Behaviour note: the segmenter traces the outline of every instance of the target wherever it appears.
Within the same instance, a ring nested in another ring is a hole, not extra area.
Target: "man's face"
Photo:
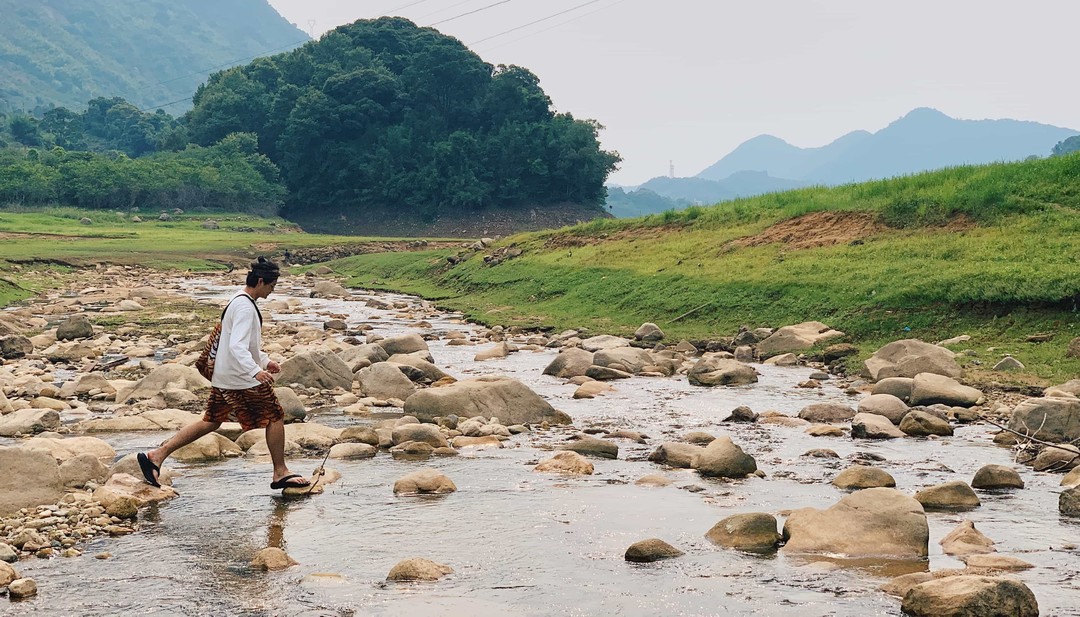
[[[255,296],[258,298],[267,298],[273,292],[278,280],[275,280],[269,283],[260,278],[255,288]]]

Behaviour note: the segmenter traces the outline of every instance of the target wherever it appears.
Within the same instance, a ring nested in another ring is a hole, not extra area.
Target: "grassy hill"
[[[561,328],[584,327],[595,332],[630,333],[643,321],[657,322],[672,339],[732,336],[740,325],[776,327],[816,319],[844,331],[866,353],[891,340],[912,337],[933,341],[970,334],[968,362],[986,369],[1008,352],[1026,364],[1033,379],[1064,380],[1080,372],[1080,361],[1063,358],[1068,341],[1080,335],[1080,261],[1080,155],[1020,163],[960,167],[900,178],[829,188],[810,188],[633,219],[601,220],[561,230],[517,235],[451,266],[449,251],[366,255],[340,260],[334,267],[351,275],[353,285],[401,290],[428,296],[484,322]],[[1048,342],[1026,342],[1032,334],[1049,334]]]

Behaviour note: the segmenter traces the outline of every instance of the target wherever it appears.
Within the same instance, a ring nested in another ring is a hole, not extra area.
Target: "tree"
[[[14,140],[22,145],[30,147],[42,145],[42,141],[39,131],[38,122],[29,115],[18,114],[11,117],[9,121],[9,129]]]
[[[1074,152],[1080,151],[1080,135],[1070,137],[1055,145],[1052,151],[1052,156],[1060,156]]]

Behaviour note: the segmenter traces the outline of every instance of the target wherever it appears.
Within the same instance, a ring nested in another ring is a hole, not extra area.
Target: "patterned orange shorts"
[[[261,384],[258,386],[243,390],[231,390],[212,387],[206,411],[202,420],[210,422],[238,421],[245,431],[257,428],[263,428],[272,422],[284,419],[284,411],[271,385]]]

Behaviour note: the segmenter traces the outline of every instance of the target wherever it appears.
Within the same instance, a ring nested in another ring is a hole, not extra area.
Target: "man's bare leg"
[[[160,466],[174,451],[220,428],[221,422],[210,422],[201,419],[184,427],[157,448],[146,452],[146,456],[156,465]]]
[[[265,436],[267,445],[273,464],[273,481],[276,482],[291,474],[285,462],[284,448],[285,438],[284,421],[281,419],[270,422],[265,429]],[[307,481],[302,478],[294,478],[288,482],[300,486],[307,486]]]

